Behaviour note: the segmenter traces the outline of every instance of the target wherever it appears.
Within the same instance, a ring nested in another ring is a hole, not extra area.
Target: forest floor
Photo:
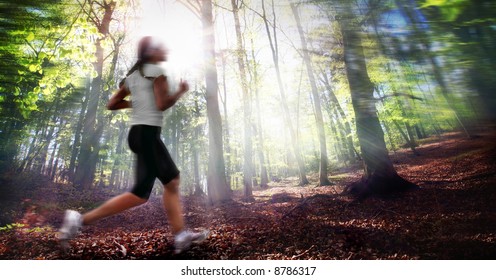
[[[172,236],[168,227],[160,198],[155,196],[146,204],[84,228],[81,234],[71,242],[72,248],[66,253],[61,251],[56,239],[56,230],[60,225],[64,209],[71,208],[83,211],[96,206],[110,195],[96,194],[88,195],[77,193],[68,186],[63,187],[28,176],[3,175],[0,179],[0,214],[0,259],[195,259],[204,260],[277,259],[319,260],[339,259],[496,259],[496,136],[487,134],[469,140],[459,133],[448,133],[439,138],[426,139],[418,149],[419,157],[406,150],[398,151],[391,156],[399,175],[421,186],[420,190],[385,198],[373,197],[360,201],[339,194],[346,185],[360,178],[361,171],[359,166],[333,171],[330,178],[336,185],[316,188],[316,183],[303,187],[296,186],[296,178],[271,183],[268,189],[254,189],[255,202],[243,202],[237,194],[232,202],[216,207],[208,206],[203,197],[183,197],[186,222],[193,229],[209,229],[212,233],[206,241],[179,255],[173,255]],[[316,182],[316,175],[309,180]]]

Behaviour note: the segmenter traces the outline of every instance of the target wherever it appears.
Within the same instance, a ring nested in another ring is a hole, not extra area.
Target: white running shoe
[[[63,248],[66,249],[68,248],[68,241],[72,239],[79,233],[82,226],[82,215],[76,211],[72,210],[66,210],[62,226],[60,227],[58,238]]]
[[[183,231],[175,236],[175,254],[178,254],[185,251],[189,249],[192,244],[198,244],[202,242],[206,239],[207,239],[209,235],[209,231],[207,230],[203,230],[205,231],[199,232]]]

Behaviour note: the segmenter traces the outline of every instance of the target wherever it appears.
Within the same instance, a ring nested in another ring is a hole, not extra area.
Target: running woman
[[[160,180],[164,187],[163,200],[165,209],[174,237],[175,254],[188,250],[192,243],[199,243],[207,238],[208,231],[199,233],[185,230],[179,191],[180,179],[180,173],[160,137],[164,111],[174,105],[189,89],[187,82],[181,80],[177,91],[169,95],[169,86],[164,70],[158,64],[167,60],[167,52],[163,44],[152,37],[147,36],[141,39],[138,45],[138,59],[117,92],[111,97],[107,105],[108,110],[132,108],[131,125],[128,137],[128,145],[137,158],[135,184],[130,191],[113,197],[95,209],[83,214],[73,210],[66,210],[64,219],[58,237],[63,247],[68,248],[68,241],[74,238],[80,231],[83,226],[91,224],[101,219],[140,205],[147,201],[151,193],[156,177]],[[131,101],[125,100],[126,96],[130,96]]]

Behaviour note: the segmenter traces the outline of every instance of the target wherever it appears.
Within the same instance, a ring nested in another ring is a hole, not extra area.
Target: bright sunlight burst
[[[138,13],[138,38],[145,36],[153,36],[158,38],[165,44],[169,51],[167,66],[180,73],[190,72],[199,67],[202,62],[202,53],[201,22],[194,14],[182,5],[174,1],[166,1],[144,0],[141,2],[142,8],[141,14]]]

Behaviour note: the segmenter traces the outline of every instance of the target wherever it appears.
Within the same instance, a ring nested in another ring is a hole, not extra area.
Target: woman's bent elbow
[[[158,104],[157,107],[158,110],[163,111],[167,110],[169,108],[174,105],[174,103],[166,102],[160,104]]]

